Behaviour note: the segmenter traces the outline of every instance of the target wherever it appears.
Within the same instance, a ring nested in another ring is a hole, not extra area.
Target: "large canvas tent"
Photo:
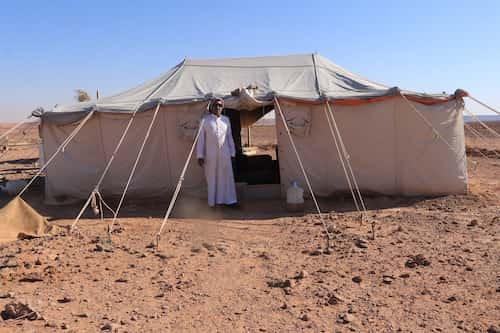
[[[390,195],[435,195],[467,192],[467,176],[462,112],[464,106],[461,91],[454,94],[426,94],[402,90],[373,82],[339,67],[318,54],[300,55],[246,58],[185,60],[166,73],[153,80],[119,94],[92,102],[56,106],[52,111],[41,113],[41,133],[45,161],[51,157],[79,123],[85,119],[86,123],[46,170],[46,197],[48,201],[59,202],[71,199],[86,199],[103,173],[107,174],[99,185],[100,194],[116,196],[122,194],[148,128],[152,124],[150,134],[139,160],[127,196],[147,197],[165,195],[173,192],[208,102],[215,96],[224,98],[226,107],[241,113],[240,121],[247,124],[256,121],[262,110],[280,106],[315,194],[326,196],[350,189],[342,167],[342,158],[335,149],[326,119],[325,104],[332,108],[360,190]],[[276,120],[281,194],[293,178],[304,184],[304,176],[300,169],[284,124]],[[185,192],[204,193],[205,185],[202,169],[191,163],[182,186]],[[157,117],[151,122],[157,108]]]

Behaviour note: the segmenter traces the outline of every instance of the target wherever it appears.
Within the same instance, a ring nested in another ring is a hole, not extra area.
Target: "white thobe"
[[[235,204],[237,200],[231,160],[235,155],[235,147],[229,118],[222,115],[218,117],[212,114],[204,116],[200,134],[197,144],[197,158],[204,158],[204,167],[208,191],[208,205],[212,207],[216,204]]]

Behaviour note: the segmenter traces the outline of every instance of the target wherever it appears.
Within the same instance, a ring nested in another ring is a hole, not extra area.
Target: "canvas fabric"
[[[344,141],[357,182],[361,191],[390,195],[435,195],[455,193],[465,193],[467,189],[467,178],[462,111],[463,105],[457,101],[429,106],[412,103],[429,121],[432,125],[454,149],[453,151],[435,135],[432,130],[400,96],[385,101],[355,106],[333,106],[334,116]],[[323,105],[306,105],[283,101],[279,103],[288,122],[292,122],[289,117],[299,112],[310,112],[312,118],[308,136],[291,134],[298,150],[315,194],[326,196],[350,190],[329,128]],[[277,112],[277,126],[281,183],[283,194],[292,180],[296,180],[307,190],[306,184],[282,121]]]
[[[318,54],[238,58],[204,59],[187,59],[165,73],[154,79],[121,93],[94,101],[69,105],[58,105],[50,112],[46,112],[43,116],[46,120],[60,123],[74,121],[78,116],[82,117],[91,110],[99,112],[131,112],[148,110],[159,102],[163,105],[191,103],[197,101],[208,100],[215,96],[223,97],[226,101],[226,107],[241,109],[252,109],[264,104],[270,104],[274,96],[302,101],[317,101],[325,97],[346,103],[356,103],[399,94],[399,90],[367,79],[343,68]],[[429,103],[443,102],[455,97],[447,94],[427,94],[408,91],[402,91],[407,95]],[[240,90],[241,94],[237,96],[233,95],[235,90]]]
[[[75,198],[79,199],[86,198],[97,183],[119,140],[130,118],[131,114],[107,113],[96,113],[82,129],[65,150],[58,155],[46,170],[46,203],[59,203],[68,202]],[[184,163],[194,139],[189,139],[193,128],[183,128],[186,119],[200,119],[207,106],[204,102],[175,106],[162,106],[156,119],[127,193],[127,197],[156,197],[170,194],[176,185]],[[103,195],[116,197],[121,195],[153,115],[153,110],[137,114],[99,190]],[[45,158],[50,157],[76,125],[56,125],[41,122]],[[195,194],[205,187],[203,171],[192,159],[183,184],[183,191]]]

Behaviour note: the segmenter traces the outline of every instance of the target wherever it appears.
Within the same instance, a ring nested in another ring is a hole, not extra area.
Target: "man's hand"
[[[198,165],[201,167],[203,167],[205,162],[203,158],[198,158]]]

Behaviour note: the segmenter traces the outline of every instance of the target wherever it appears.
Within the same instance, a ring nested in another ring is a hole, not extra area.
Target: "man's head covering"
[[[218,97],[217,97],[213,99],[212,100],[209,107],[209,112],[210,110],[211,112],[215,105],[216,105],[220,103],[222,106],[223,108],[224,106],[224,100]]]

